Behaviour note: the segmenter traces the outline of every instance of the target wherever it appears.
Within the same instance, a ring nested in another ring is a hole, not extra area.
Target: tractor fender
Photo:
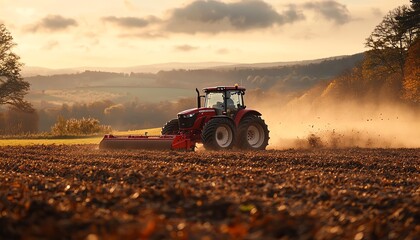
[[[209,118],[209,120],[215,118],[224,118],[229,119],[236,127],[234,120],[227,116],[223,115],[215,115],[217,116],[213,116]],[[203,122],[207,122],[209,121],[205,121]]]
[[[255,110],[245,109],[240,111],[236,114],[235,119],[234,121],[236,126],[239,126],[240,121],[246,116],[249,115],[261,116],[262,114],[259,112]]]

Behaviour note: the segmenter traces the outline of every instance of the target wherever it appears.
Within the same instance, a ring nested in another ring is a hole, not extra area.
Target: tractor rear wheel
[[[240,149],[249,150],[265,150],[268,144],[269,136],[269,132],[268,128],[263,119],[258,116],[254,115],[250,115],[243,118],[240,123],[238,129],[238,138],[237,145]]]
[[[204,125],[201,137],[204,147],[208,150],[225,150],[230,149],[234,146],[235,140],[235,127],[233,123],[230,119],[226,118],[213,118]]]
[[[179,123],[178,119],[173,119],[169,121],[162,127],[161,134],[164,135],[175,135],[179,133]]]

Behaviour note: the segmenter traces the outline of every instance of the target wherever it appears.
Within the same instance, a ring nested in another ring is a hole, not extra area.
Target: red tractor
[[[106,135],[100,144],[100,148],[114,148],[118,149],[123,148],[146,149],[177,149],[194,150],[197,143],[202,143],[206,149],[213,150],[226,150],[234,148],[249,150],[264,150],[268,144],[269,136],[268,128],[258,111],[247,109],[244,103],[245,88],[236,85],[232,87],[210,87],[204,89],[205,96],[201,96],[197,88],[197,108],[189,109],[178,113],[178,118],[168,121],[162,129],[162,136],[131,136],[119,137],[111,135]],[[205,98],[203,108],[201,105],[201,98]]]

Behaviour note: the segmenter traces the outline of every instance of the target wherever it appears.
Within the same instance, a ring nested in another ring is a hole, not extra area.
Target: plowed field
[[[78,146],[46,146],[0,147],[0,239],[168,239],[279,239],[417,239],[420,235],[420,149],[392,149],[296,150],[253,152],[212,152],[200,151],[196,153],[144,151],[100,151],[93,145]]]

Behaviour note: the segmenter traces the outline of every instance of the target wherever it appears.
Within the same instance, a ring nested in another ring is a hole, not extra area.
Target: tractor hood
[[[195,123],[198,116],[198,113],[199,109],[197,108],[192,108],[194,109],[189,109],[178,113],[178,117],[179,125],[180,130],[184,129],[188,129],[193,127]]]
[[[201,114],[212,112],[215,112],[215,109],[213,108],[191,108],[178,113],[178,116],[190,116],[194,114],[200,113]]]
[[[210,117],[216,114],[215,109],[209,108],[193,108],[178,113],[178,117],[179,125],[180,130],[191,129],[199,129],[200,125],[203,121],[205,118],[205,116],[210,116]],[[201,120],[197,122],[197,119],[201,119]]]
[[[185,115],[194,114],[198,112],[200,110],[197,108],[191,108],[193,109],[188,109],[178,113],[178,117],[180,115]]]

